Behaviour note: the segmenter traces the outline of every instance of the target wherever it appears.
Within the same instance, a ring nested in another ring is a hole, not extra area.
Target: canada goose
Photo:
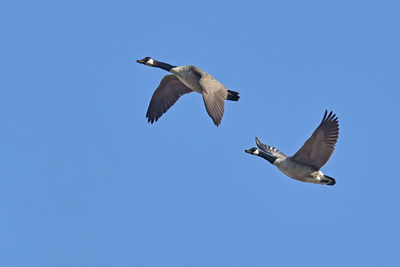
[[[159,85],[153,94],[148,109],[146,116],[148,118],[148,122],[152,123],[157,120],[183,95],[194,91],[202,94],[204,102],[207,112],[217,127],[220,123],[224,112],[224,100],[238,101],[239,97],[238,92],[228,90],[219,82],[210,75],[195,66],[188,65],[184,66],[175,66],[162,62],[157,61],[149,57],[146,57],[136,61],[139,63],[149,66],[161,68],[173,74],[164,76]]]
[[[334,178],[324,175],[319,169],[328,161],[332,154],[339,135],[339,126],[338,119],[334,113],[332,116],[332,111],[328,114],[326,110],[322,121],[312,135],[294,155],[289,157],[275,148],[261,143],[256,136],[256,143],[258,147],[245,150],[245,152],[261,157],[267,160],[288,176],[294,179],[305,182],[320,184],[333,185],[336,183]]]

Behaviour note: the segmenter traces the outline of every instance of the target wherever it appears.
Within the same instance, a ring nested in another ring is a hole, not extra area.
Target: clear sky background
[[[136,266],[140,267],[233,266],[399,266],[400,184],[399,163],[400,5],[397,1],[65,1],[1,1],[0,9],[0,267],[33,266]],[[183,96],[155,125],[148,124],[145,115],[151,95],[166,72],[135,63],[146,55],[176,65],[193,64],[210,73],[228,88],[240,92],[240,102],[227,102],[221,127],[215,127],[205,110],[201,96],[195,93]],[[340,135],[334,154],[322,170],[338,182],[332,187],[298,182],[287,177],[266,161],[245,153],[244,149],[255,146],[254,136],[290,155],[296,152],[321,121],[325,109],[336,111],[340,122]]]

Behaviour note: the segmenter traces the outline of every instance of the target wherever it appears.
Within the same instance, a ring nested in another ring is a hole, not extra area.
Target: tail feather
[[[227,100],[236,101],[238,101],[240,97],[238,92],[230,90],[228,90],[228,93]]]
[[[336,182],[334,178],[330,177],[331,176],[324,175],[323,179],[322,180],[326,185],[330,185],[331,186],[335,185]]]

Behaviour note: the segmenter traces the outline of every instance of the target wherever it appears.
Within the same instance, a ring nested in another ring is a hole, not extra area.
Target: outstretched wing
[[[339,133],[339,126],[338,119],[334,113],[332,116],[332,111],[328,114],[326,110],[322,121],[312,135],[296,153],[292,158],[297,161],[314,166],[319,170],[329,159],[334,151],[335,145],[337,141]]]
[[[221,122],[224,111],[224,101],[226,100],[228,92],[224,86],[211,76],[207,74],[203,73],[199,81],[199,82],[203,89],[203,98],[204,102],[207,112],[212,119],[215,125],[218,126]]]
[[[256,143],[259,148],[265,152],[275,157],[280,158],[285,158],[287,157],[284,153],[273,147],[265,144],[261,143],[257,137],[255,137]]]
[[[149,105],[146,116],[148,118],[148,122],[152,123],[157,120],[178,100],[180,96],[184,95],[184,94],[192,92],[193,90],[189,88],[180,81],[175,75],[171,74],[172,75],[167,75],[161,80],[160,84],[154,92]]]

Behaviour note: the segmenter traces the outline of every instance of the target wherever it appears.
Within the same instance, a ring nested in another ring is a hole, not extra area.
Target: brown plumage
[[[314,166],[318,170],[328,161],[331,156],[333,152],[338,138],[339,132],[339,126],[338,119],[334,113],[332,116],[332,111],[328,114],[326,110],[321,123],[313,133],[312,135],[296,153],[291,157],[296,161]]]
[[[153,94],[147,111],[146,116],[148,118],[148,122],[152,123],[160,118],[179,98],[181,96],[188,93],[193,92],[193,90],[189,88],[180,81],[175,75],[171,74],[172,75],[167,75],[161,80],[160,84],[157,88]]]

